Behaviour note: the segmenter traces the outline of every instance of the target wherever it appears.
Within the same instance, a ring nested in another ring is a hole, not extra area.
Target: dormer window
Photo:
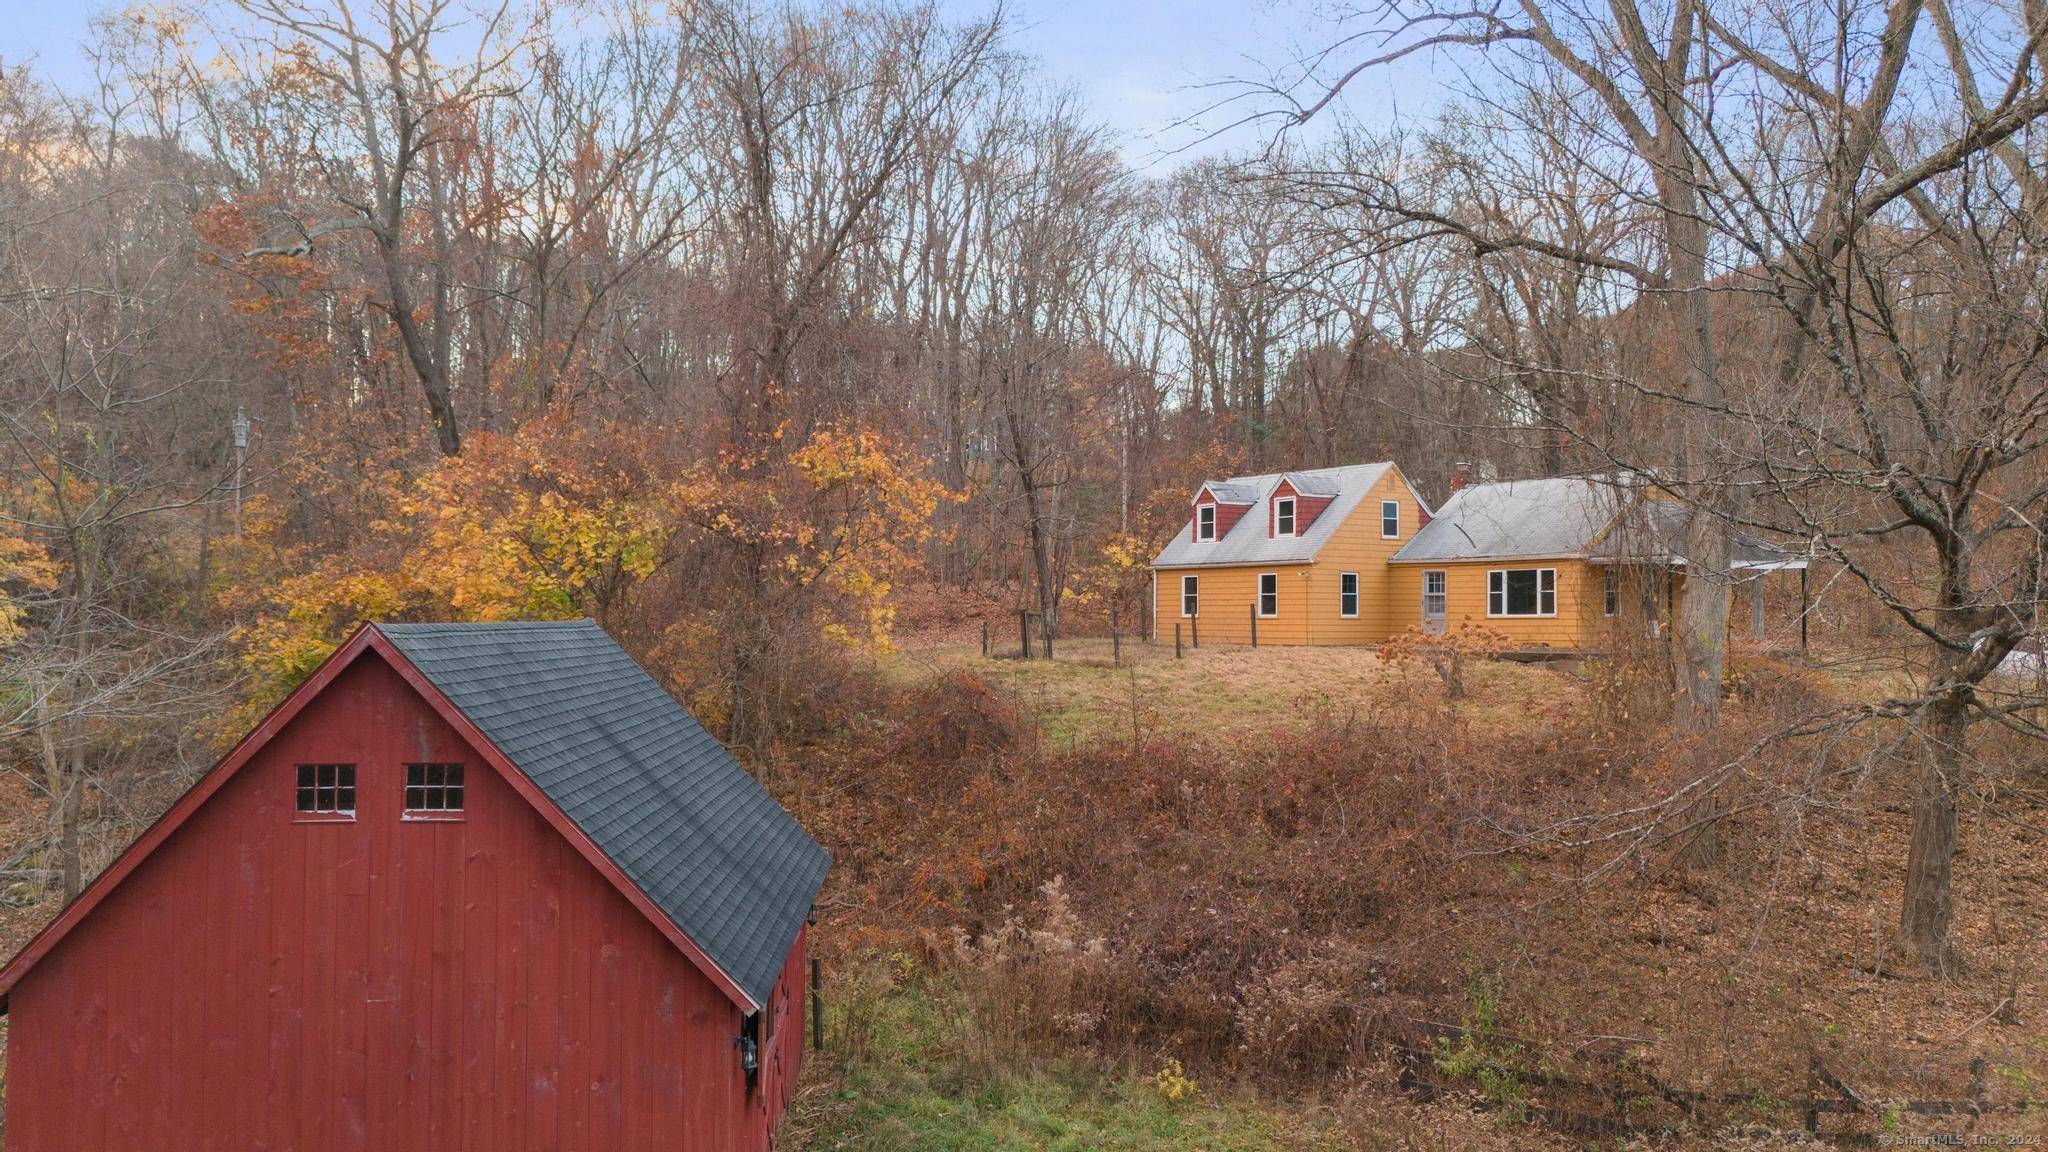
[[[1292,497],[1282,497],[1275,502],[1275,536],[1290,537],[1295,535],[1296,515],[1296,500]]]
[[[1196,508],[1196,540],[1201,541],[1211,541],[1215,540],[1216,516],[1216,508],[1214,504],[1202,504]]]

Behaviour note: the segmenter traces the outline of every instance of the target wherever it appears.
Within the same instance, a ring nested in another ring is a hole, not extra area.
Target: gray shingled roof
[[[1285,478],[1302,495],[1333,497],[1342,493],[1337,476],[1327,471],[1299,471],[1286,473]]]
[[[1472,485],[1457,491],[1391,559],[1391,563],[1574,556],[1583,553],[1599,531],[1614,518],[1613,486],[1583,478],[1551,478]]]
[[[1423,528],[1390,558],[1390,563],[1436,563],[1466,560],[1508,560],[1583,556],[1594,561],[1624,560],[1683,564],[1682,543],[1689,512],[1682,505],[1645,498],[1633,501],[1630,515],[1616,523],[1622,488],[1602,477],[1563,477],[1509,481],[1469,486],[1455,493]],[[1731,559],[1733,566],[1804,563],[1796,555],[1739,532],[1732,541]]]
[[[1302,472],[1265,474],[1206,484],[1212,493],[1224,487],[1240,488],[1255,498],[1252,505],[1221,539],[1195,542],[1190,530],[1184,525],[1153,560],[1154,568],[1180,568],[1235,565],[1307,563],[1393,465],[1389,461]],[[1292,481],[1298,490],[1311,495],[1335,495],[1332,502],[1299,537],[1273,538],[1268,533],[1270,496],[1283,478]]]
[[[593,622],[587,621],[456,624],[380,624],[375,626],[658,907],[756,1002],[764,1005],[827,872],[829,855],[680,705]]]
[[[1248,504],[1256,502],[1260,494],[1260,490],[1256,485],[1229,481],[1208,482],[1204,487],[1220,502],[1236,504]]]

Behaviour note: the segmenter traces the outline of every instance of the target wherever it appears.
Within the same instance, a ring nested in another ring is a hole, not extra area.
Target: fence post
[[[1120,667],[1120,636],[1117,607],[1113,603],[1110,610],[1110,621],[1113,657],[1113,666]]]
[[[813,955],[810,959],[810,966],[812,1033],[812,1046],[814,1051],[823,1051],[823,1028],[821,959]]]
[[[1250,611],[1250,643],[1253,650],[1258,647],[1258,605],[1254,603],[1248,606]]]
[[[1175,627],[1175,657],[1177,660],[1182,658],[1182,627],[1180,623],[1176,622]]]
[[[1020,629],[1020,641],[1022,658],[1026,660],[1030,659],[1032,653],[1029,626],[1029,610],[1019,609],[1018,614]]]
[[[1191,647],[1198,650],[1199,648],[1199,621],[1197,616],[1190,619],[1189,625],[1191,637]]]
[[[990,629],[989,622],[984,618],[981,627],[981,654],[984,659],[989,656],[990,648]]]

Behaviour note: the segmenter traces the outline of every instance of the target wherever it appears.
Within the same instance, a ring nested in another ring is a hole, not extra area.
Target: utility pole
[[[246,456],[250,426],[250,422],[243,407],[239,405],[232,423],[234,452],[233,499],[233,515],[236,535],[239,540],[243,533],[242,510],[242,494]]]

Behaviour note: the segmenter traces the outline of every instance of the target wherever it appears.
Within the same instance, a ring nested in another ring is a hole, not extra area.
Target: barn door
[[[1446,572],[1442,570],[1426,570],[1423,574],[1421,617],[1424,630],[1433,633],[1441,633],[1445,631],[1447,612],[1447,581]]]

